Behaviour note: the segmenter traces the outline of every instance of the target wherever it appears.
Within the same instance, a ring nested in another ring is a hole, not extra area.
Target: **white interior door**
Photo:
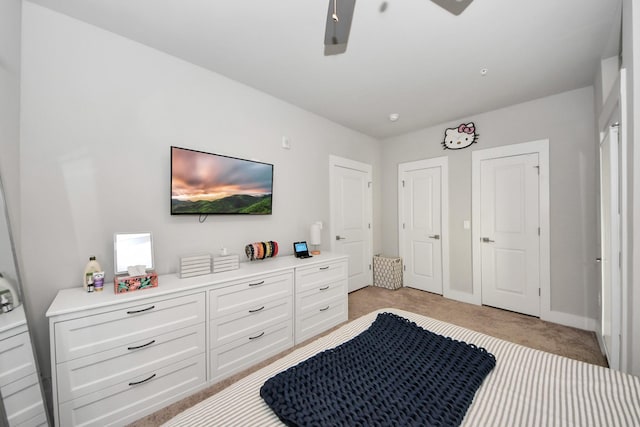
[[[330,160],[330,186],[332,251],[349,255],[349,293],[372,283],[372,166],[331,155]]]
[[[618,125],[611,125],[600,144],[600,188],[601,256],[601,305],[602,314],[601,331],[606,354],[610,367],[614,369],[619,369],[620,355],[620,319],[621,297],[620,268],[620,225],[619,190]]]
[[[442,172],[442,166],[430,166],[424,162],[412,162],[399,165],[399,178],[400,184],[399,191],[400,213],[399,217],[400,255],[403,260],[403,285],[439,294],[443,294],[442,231],[442,188],[441,184]]]
[[[482,303],[488,305],[535,316],[540,316],[540,272],[539,213],[539,174],[538,153],[532,153],[481,160],[480,165],[480,241]]]

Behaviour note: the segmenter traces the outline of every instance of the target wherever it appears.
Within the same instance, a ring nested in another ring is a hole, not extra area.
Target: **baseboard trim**
[[[595,332],[599,341],[600,338],[597,333],[597,325],[594,319],[567,313],[556,311],[549,311],[540,313],[540,319],[562,325]],[[480,299],[475,295],[470,293],[448,289],[444,289],[443,296],[446,298],[466,303],[477,305],[481,305]],[[600,345],[601,349],[603,348],[601,343]]]
[[[596,331],[596,324],[595,320],[585,317],[567,313],[556,311],[550,311],[546,313],[542,313],[540,318],[543,320],[562,325],[590,331]]]

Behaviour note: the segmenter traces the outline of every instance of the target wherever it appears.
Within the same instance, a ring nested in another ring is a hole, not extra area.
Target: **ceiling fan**
[[[325,35],[325,56],[340,54],[346,51],[356,0],[330,0],[327,16]],[[434,3],[455,15],[460,15],[473,0],[430,0]],[[381,8],[382,11],[387,6],[385,1]]]

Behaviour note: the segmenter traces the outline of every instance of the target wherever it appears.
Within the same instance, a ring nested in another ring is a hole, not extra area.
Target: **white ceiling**
[[[454,16],[428,0],[357,0],[348,48],[343,55],[324,56],[324,34],[328,0],[32,0],[33,2],[103,28],[224,75],[350,128],[377,138],[389,137],[525,101],[593,84],[600,59],[618,54],[619,44],[620,0],[476,0],[459,16]],[[389,113],[400,113],[400,118],[395,124],[388,120]],[[487,76],[481,76],[481,68],[488,68]]]

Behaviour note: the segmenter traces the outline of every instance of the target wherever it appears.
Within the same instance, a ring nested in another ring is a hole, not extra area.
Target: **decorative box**
[[[185,278],[209,274],[211,273],[211,255],[207,253],[197,254],[184,256],[180,258],[180,270],[179,272],[180,278]]]
[[[401,288],[403,283],[402,259],[398,257],[388,257],[377,255],[373,259],[373,281],[374,286],[384,287],[385,288],[395,290]]]
[[[130,292],[142,289],[146,289],[156,287],[158,286],[158,275],[154,272],[150,272],[146,274],[138,276],[114,276],[114,293],[123,293]]]
[[[234,270],[239,268],[239,255],[235,254],[231,254],[227,255],[214,255],[213,260],[213,272],[216,273],[226,271]]]

